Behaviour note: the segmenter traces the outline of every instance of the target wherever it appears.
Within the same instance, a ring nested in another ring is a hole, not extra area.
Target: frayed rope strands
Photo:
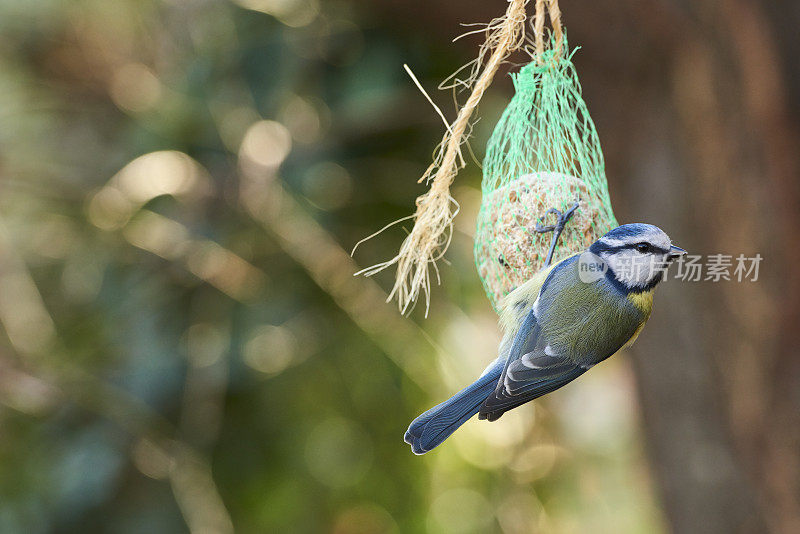
[[[500,66],[509,54],[523,46],[525,41],[526,5],[528,0],[510,0],[505,15],[492,21],[487,27],[487,38],[472,66],[471,75],[467,81],[461,82],[453,77],[455,85],[473,86],[466,103],[460,108],[456,119],[444,134],[433,161],[418,182],[432,183],[430,189],[416,199],[416,210],[412,217],[415,224],[394,258],[360,271],[355,274],[373,275],[393,265],[397,265],[395,282],[387,301],[396,297],[400,311],[404,313],[410,312],[421,291],[425,294],[426,316],[430,305],[430,266],[436,271],[438,281],[438,268],[436,264],[448,248],[452,236],[453,220],[460,208],[450,193],[450,187],[459,169],[465,166],[460,147],[469,135],[470,118]],[[404,218],[389,225],[366,239],[373,237],[387,228],[409,218]],[[544,0],[537,0],[537,6]]]

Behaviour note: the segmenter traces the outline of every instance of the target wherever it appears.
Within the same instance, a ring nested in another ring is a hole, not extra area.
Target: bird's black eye
[[[650,245],[647,243],[639,243],[635,245],[636,250],[641,253],[648,253],[650,250]]]

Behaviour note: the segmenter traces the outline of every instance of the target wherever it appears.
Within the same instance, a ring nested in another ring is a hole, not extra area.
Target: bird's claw
[[[563,230],[566,224],[571,218],[579,207],[579,203],[577,200],[568,210],[562,212],[555,208],[551,208],[546,211],[544,215],[540,218],[535,227],[535,231],[539,233],[545,233],[559,229]],[[541,222],[546,216],[551,214],[556,215],[557,219],[556,223],[552,225],[542,225]]]
[[[535,229],[536,233],[542,233],[553,232],[553,238],[544,265],[545,267],[550,266],[555,248],[558,240],[566,225],[579,207],[579,201],[577,201],[567,210],[562,212],[555,208],[549,208],[536,224]],[[546,216],[551,214],[556,215],[557,219],[555,224],[551,225],[542,225],[541,222]]]

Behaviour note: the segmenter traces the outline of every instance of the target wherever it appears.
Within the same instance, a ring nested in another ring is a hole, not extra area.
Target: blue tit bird
[[[508,295],[504,302],[501,319],[504,336],[499,347],[499,355],[475,382],[451,398],[420,415],[409,426],[404,438],[415,454],[424,454],[437,446],[477,412],[480,419],[497,420],[505,412],[564,386],[594,366],[635,341],[649,317],[652,309],[654,288],[662,279],[666,266],[687,251],[672,244],[670,239],[660,228],[648,224],[636,223],[619,226],[598,239],[583,253],[568,257],[540,272]]]

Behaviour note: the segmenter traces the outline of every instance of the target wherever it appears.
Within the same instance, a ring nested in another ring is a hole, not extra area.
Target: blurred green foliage
[[[0,1],[0,278],[0,532],[336,532],[652,532],[661,529],[641,451],[630,374],[624,362],[613,362],[557,398],[524,407],[493,425],[471,422],[441,449],[423,458],[413,457],[401,437],[411,418],[468,382],[493,357],[498,333],[471,261],[471,232],[478,201],[479,169],[473,165],[459,179],[458,197],[464,209],[429,317],[400,318],[373,282],[351,278],[356,269],[392,256],[403,234],[398,228],[363,246],[352,262],[347,255],[355,241],[409,212],[422,187],[415,181],[427,165],[442,125],[401,69],[408,62],[429,89],[468,59],[464,50],[432,41],[410,21],[398,25],[375,4],[305,0],[168,1],[100,0]],[[474,143],[477,153],[509,95],[498,92],[486,100]],[[388,288],[390,272],[377,281]]]

